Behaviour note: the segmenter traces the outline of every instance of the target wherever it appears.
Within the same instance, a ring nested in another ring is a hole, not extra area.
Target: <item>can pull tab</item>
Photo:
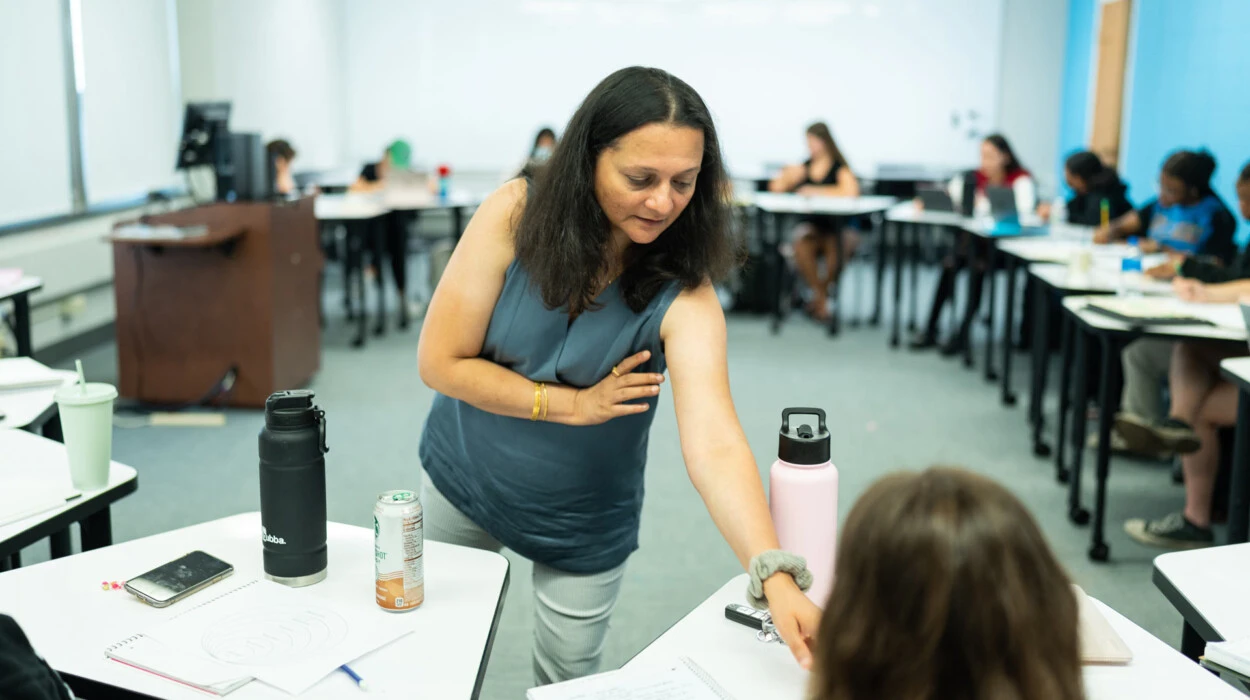
[[[314,412],[316,421],[319,427],[320,443],[320,451],[323,453],[328,453],[328,447],[326,441],[326,423],[324,410],[317,408]]]

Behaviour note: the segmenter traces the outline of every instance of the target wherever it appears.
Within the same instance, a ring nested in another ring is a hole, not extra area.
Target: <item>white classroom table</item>
[[[1063,464],[1061,448],[1057,462],[1060,475],[1069,477],[1069,519],[1077,525],[1090,523],[1090,512],[1082,506],[1082,465],[1086,435],[1085,409],[1088,404],[1087,360],[1088,346],[1097,343],[1101,360],[1097,401],[1099,441],[1095,466],[1096,484],[1089,556],[1093,561],[1107,561],[1110,550],[1104,538],[1106,489],[1111,457],[1110,438],[1116,402],[1112,390],[1119,383],[1120,364],[1118,360],[1124,345],[1139,338],[1154,338],[1177,341],[1194,340],[1244,343],[1248,335],[1237,304],[1187,304],[1174,299],[1158,299],[1169,308],[1209,321],[1215,325],[1176,325],[1134,326],[1088,308],[1090,303],[1100,296],[1072,296],[1064,299],[1065,323],[1070,322],[1074,341],[1073,366],[1075,370],[1073,412],[1071,444],[1075,457],[1069,473]],[[1071,387],[1061,386],[1060,412],[1069,405],[1066,393]],[[1064,421],[1061,416],[1059,442],[1064,439]]]
[[[59,387],[55,385],[35,388],[11,390],[0,390],[0,430],[25,428],[33,425],[37,427],[49,421],[57,412],[54,396]],[[63,378],[62,385],[73,383],[76,379],[76,373],[71,371],[57,371]]]
[[[119,690],[177,700],[203,700],[204,693],[106,659],[103,648],[179,613],[200,596],[208,596],[263,576],[260,513],[246,513],[0,574],[0,609],[17,619],[36,650],[84,696],[93,697],[84,688],[106,692]],[[400,615],[411,622],[413,632],[350,664],[372,686],[368,697],[462,699],[477,697],[493,642],[509,578],[509,562],[497,553],[428,541],[424,544],[426,601],[420,608]],[[203,550],[234,565],[234,575],[183,601],[163,609],[148,607],[123,590],[101,591],[100,580],[125,580],[196,549]],[[329,570],[327,579],[307,589],[329,596],[365,614],[394,615],[377,607],[373,590],[373,531],[368,528],[328,523]],[[360,693],[345,674],[335,672],[300,697],[341,700]],[[255,681],[229,694],[230,700],[274,700],[293,697]]]
[[[769,251],[766,258],[771,266],[772,291],[777,296],[770,300],[772,315],[770,329],[773,334],[779,333],[783,317],[783,297],[788,300],[788,290],[783,289],[785,264],[780,253],[782,240],[781,215],[815,215],[841,217],[853,217],[885,212],[897,202],[897,198],[888,196],[835,197],[819,196],[808,196],[790,193],[740,193],[744,204],[756,207],[764,216],[761,225],[761,241]],[[831,316],[828,329],[830,335],[836,335],[840,328],[840,307]],[[835,283],[834,299],[840,300],[841,279],[843,275],[839,274]],[[832,234],[841,247],[841,227],[836,227]],[[765,234],[770,222],[773,234],[770,238]],[[839,266],[844,268],[846,261],[839,256]],[[878,288],[877,303],[880,308],[881,294]]]
[[[737,700],[803,700],[809,674],[798,667],[788,649],[779,643],[758,642],[753,630],[724,618],[725,604],[745,601],[746,574],[733,579],[624,666],[645,668],[666,663],[681,657],[691,658]],[[1126,666],[1084,666],[1083,672],[1088,700],[1168,700],[1245,699],[1237,691],[1101,602],[1094,600],[1096,606],[1133,652],[1134,660]]]
[[[111,465],[108,482],[104,488],[87,492],[62,506],[0,526],[0,570],[5,570],[8,559],[18,554],[20,550],[45,538],[51,538],[52,557],[68,556],[70,544],[68,528],[75,522],[80,524],[82,548],[86,550],[107,546],[112,543],[110,505],[133,492],[139,487],[135,468],[113,461]],[[0,484],[36,481],[71,487],[67,454],[64,444],[21,430],[2,430],[0,434]]]
[[[30,356],[33,351],[31,336],[31,325],[29,295],[42,289],[43,283],[41,278],[27,275],[22,277],[14,284],[0,288],[0,302],[12,300],[14,307],[14,332],[18,356]]]
[[[1183,617],[1182,652],[1194,659],[1201,655],[1206,642],[1239,640],[1250,637],[1250,596],[1247,585],[1250,580],[1250,544],[1243,543],[1195,550],[1166,553],[1155,558],[1152,579],[1161,592]]]

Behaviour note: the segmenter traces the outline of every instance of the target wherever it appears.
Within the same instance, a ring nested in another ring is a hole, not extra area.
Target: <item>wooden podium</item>
[[[138,224],[207,227],[207,234],[182,238],[126,238],[115,231],[112,241],[120,395],[149,403],[182,404],[198,402],[233,368],[237,375],[227,405],[260,408],[272,392],[303,387],[320,367],[320,276],[323,264],[312,197],[284,202],[215,203],[142,218]]]

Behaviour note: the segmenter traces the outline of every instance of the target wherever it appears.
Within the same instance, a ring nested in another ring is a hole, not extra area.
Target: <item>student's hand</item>
[[[633,373],[635,369],[651,358],[650,351],[643,351],[625,359],[615,367],[615,374],[611,373],[595,386],[577,391],[574,402],[572,425],[596,425],[604,423],[614,418],[642,413],[649,409],[649,404],[633,401],[658,395],[664,375],[654,373]]]
[[[1176,271],[1174,263],[1168,262],[1164,262],[1145,271],[1145,275],[1150,278],[1164,281],[1173,279],[1176,275]]]
[[[785,642],[798,664],[805,670],[812,670],[812,647],[815,642],[822,614],[821,610],[801,591],[790,575],[781,573],[774,575],[765,581],[763,585],[771,616],[778,633]]]
[[[1107,225],[1105,226],[1099,226],[1095,231],[1093,237],[1093,242],[1096,244],[1107,244],[1111,242],[1112,236],[1111,226]]]
[[[1173,280],[1173,289],[1180,300],[1188,302],[1205,302],[1209,300],[1209,292],[1206,285],[1200,281],[1192,279],[1178,277]]]
[[[1152,239],[1147,238],[1139,241],[1139,250],[1145,254],[1149,254],[1159,252],[1161,248],[1159,242]]]
[[[1043,222],[1049,221],[1052,209],[1052,205],[1048,202],[1043,202],[1038,204],[1036,210],[1037,214]]]

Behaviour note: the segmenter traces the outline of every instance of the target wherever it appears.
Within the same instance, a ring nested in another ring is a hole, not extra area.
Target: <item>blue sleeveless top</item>
[[[1197,255],[1205,252],[1206,245],[1215,232],[1215,217],[1222,210],[1226,209],[1222,201],[1214,195],[1209,195],[1193,205],[1176,204],[1169,207],[1161,207],[1156,199],[1147,206],[1152,208],[1147,235],[1162,244],[1186,255]]]
[[[596,573],[620,566],[637,547],[648,437],[657,399],[645,399],[652,409],[640,414],[617,418],[596,426],[572,426],[503,416],[483,411],[459,400],[438,394],[427,417],[418,453],[428,477],[455,507],[510,549],[534,561],[572,573]],[[678,282],[667,283],[640,314],[632,312],[615,280],[596,299],[602,307],[584,312],[570,323],[567,308],[547,309],[523,267],[515,260],[507,270],[504,285],[491,317],[480,356],[533,380],[584,388],[598,384],[623,358],[648,349],[652,358],[636,371],[660,373],[666,368],[659,335],[662,318],[681,289]]]

